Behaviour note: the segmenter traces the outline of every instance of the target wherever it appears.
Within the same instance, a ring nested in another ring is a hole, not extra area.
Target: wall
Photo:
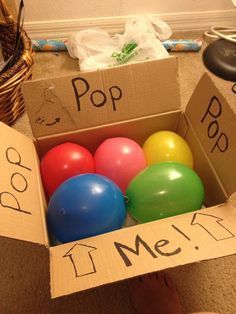
[[[149,14],[156,14],[184,12],[194,12],[214,10],[228,10],[233,9],[233,3],[229,0],[182,0],[169,1],[153,0],[118,0],[102,0],[104,1],[96,0],[49,0],[25,0],[26,10],[26,22],[53,20],[58,20],[73,19],[107,17],[142,14],[146,13]]]
[[[155,15],[166,21],[174,31],[193,30],[207,30],[211,25],[219,24],[229,26],[235,25],[236,15],[236,9],[230,0],[178,0],[174,1],[148,0],[118,0],[79,0],[24,0],[25,4],[25,29],[32,38],[51,38],[66,37],[81,29],[85,29],[91,27],[99,27],[104,29],[111,33],[116,33],[122,31],[126,20],[129,16],[147,14]],[[6,0],[10,2],[15,1],[17,7],[20,0]]]

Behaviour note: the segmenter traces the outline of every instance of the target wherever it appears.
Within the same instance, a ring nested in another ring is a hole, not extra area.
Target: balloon
[[[64,243],[85,238],[112,231],[121,228],[125,220],[126,212],[123,194],[116,184],[104,176],[93,174],[82,174],[69,179],[62,184],[55,192],[50,199],[47,211],[47,218],[49,229],[60,242]]]
[[[106,140],[99,146],[94,155],[96,172],[103,175],[108,177],[116,183],[124,193],[129,183],[133,178],[137,174],[146,167],[146,162],[143,150],[136,142],[128,138],[120,137],[112,138]]]
[[[88,173],[95,173],[94,159],[90,152],[85,148],[79,145],[74,143],[67,142],[54,147],[48,151],[42,159],[40,167],[41,169],[41,174],[44,186],[49,195],[50,195],[56,190],[59,185],[69,178],[79,174]]]
[[[131,215],[140,222],[147,222],[181,214],[193,211],[201,208],[204,198],[204,187],[201,180],[195,171],[185,165],[173,162],[163,162],[158,164],[152,165],[147,168],[139,174],[132,180],[127,189],[126,195],[128,199],[127,208]]]
[[[182,137],[175,133],[170,131],[161,131],[153,134],[144,142],[143,148],[148,165],[166,161],[172,161],[181,163],[193,168],[193,156],[189,146],[185,140]]]

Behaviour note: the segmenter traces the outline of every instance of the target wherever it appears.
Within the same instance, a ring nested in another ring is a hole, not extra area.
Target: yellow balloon
[[[193,169],[193,156],[190,148],[186,141],[180,136],[176,133],[169,131],[160,131],[155,133],[148,137],[143,146],[143,148],[146,159],[148,165],[155,164],[160,162],[169,161],[178,162],[183,164]]]

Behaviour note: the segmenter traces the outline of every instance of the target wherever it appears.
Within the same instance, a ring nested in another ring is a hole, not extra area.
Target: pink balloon
[[[96,173],[101,174],[109,178],[115,182],[119,186],[124,194],[128,185],[133,178],[141,171],[147,166],[143,150],[136,142],[128,138],[120,137],[106,139],[97,149],[94,156]]]

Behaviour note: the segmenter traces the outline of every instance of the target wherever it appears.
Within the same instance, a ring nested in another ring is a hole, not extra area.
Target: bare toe
[[[133,304],[138,314],[182,314],[181,306],[178,294],[173,282],[171,278],[167,274],[163,272],[159,272],[142,276],[129,280],[129,285],[130,297]]]

